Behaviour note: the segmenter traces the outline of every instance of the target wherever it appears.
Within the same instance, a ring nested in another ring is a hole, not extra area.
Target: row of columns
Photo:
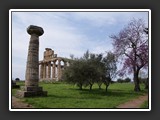
[[[43,79],[56,79],[56,77],[59,81],[60,80],[62,76],[62,72],[65,67],[67,66],[66,62],[64,62],[64,65],[61,65],[61,61],[63,60],[58,60],[58,64],[56,66],[56,61],[51,61],[45,62],[45,61],[40,63],[40,77],[41,81]],[[51,70],[52,68],[52,72],[51,74]]]

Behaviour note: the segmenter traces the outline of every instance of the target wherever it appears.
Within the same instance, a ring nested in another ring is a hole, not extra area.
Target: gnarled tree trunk
[[[140,88],[138,76],[139,70],[135,71],[134,72],[134,85],[135,83],[134,91],[139,92],[140,90]]]

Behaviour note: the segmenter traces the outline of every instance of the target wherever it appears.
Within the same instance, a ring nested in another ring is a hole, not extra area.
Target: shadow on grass
[[[76,98],[74,97],[61,95],[50,95],[52,94],[48,95],[47,97],[54,98],[66,99],[71,98]]]
[[[137,92],[139,93],[132,91],[118,90],[119,89],[115,90],[108,90],[107,92],[103,89],[95,89],[91,90],[85,89],[81,90],[77,89],[73,89],[71,90],[75,91],[79,93],[79,96],[69,95],[54,95],[50,94],[47,96],[51,98],[66,99],[102,99],[104,96],[109,97],[122,97],[129,96],[127,97],[133,96],[137,96],[142,95],[145,93],[143,92]]]
[[[79,97],[75,96],[71,96],[57,95],[48,95],[49,98],[53,98],[54,100],[54,98],[59,99],[80,99],[78,100],[82,99],[86,99],[84,100],[91,99],[101,99],[101,96],[88,96],[90,95],[86,96],[77,96]]]
[[[132,91],[127,91],[118,89],[114,90],[108,90],[107,92],[103,89],[94,89],[90,90],[86,89],[81,90],[77,89],[72,89],[78,91],[79,91],[80,94],[87,95],[93,95],[98,96],[96,95],[102,96],[106,96],[117,97],[132,96],[143,95],[144,93],[148,93],[147,92],[143,90],[139,92],[137,92],[130,90]]]

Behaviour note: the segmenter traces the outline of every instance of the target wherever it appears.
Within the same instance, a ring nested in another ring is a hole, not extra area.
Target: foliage
[[[116,76],[117,67],[116,63],[117,65],[117,59],[115,55],[111,52],[110,51],[106,54],[108,55],[103,58],[103,62],[105,65],[106,70],[105,73],[106,71],[105,76],[103,79],[103,82],[106,86],[106,92],[107,90],[107,89],[113,78]]]
[[[75,84],[82,90],[83,85],[85,87],[89,86],[91,90],[94,83],[97,83],[100,89],[103,82],[106,86],[106,92],[112,78],[114,77],[117,66],[116,68],[116,62],[114,54],[110,52],[108,52],[106,57],[103,58],[102,54],[97,54],[89,53],[89,51],[87,50],[83,57],[74,59],[70,65],[71,66],[67,67],[63,73],[63,79],[69,83]]]
[[[139,77],[140,84],[144,83],[143,84],[145,85],[145,89],[148,89],[149,87],[149,81],[148,80],[150,79],[146,78],[141,78]]]
[[[124,81],[127,83],[132,81],[131,80],[131,79],[127,77],[127,79],[126,77]]]
[[[87,83],[84,82],[86,82],[85,73],[86,75],[85,71],[86,73],[86,64],[88,64],[84,61],[80,60],[75,60],[74,62],[73,60],[69,67],[66,68],[63,73],[62,79],[63,79],[67,82],[72,84],[76,84],[81,90],[82,88],[82,86]]]
[[[143,31],[146,30],[144,23],[145,22],[141,19],[135,20],[137,19],[132,19],[129,24],[116,35],[109,36],[113,39],[113,44],[116,56],[120,57],[121,55],[121,59],[124,60],[123,67],[120,71],[120,75],[123,76],[127,71],[129,74],[133,73],[135,86],[134,90],[136,91],[140,91],[139,81],[138,77],[139,71],[143,68],[147,68],[148,66],[148,35],[147,33]]]
[[[142,84],[143,83],[144,85],[147,80],[147,78],[143,78],[139,77],[140,84]]]
[[[118,83],[123,83],[123,79],[119,78],[117,80]]]
[[[102,57],[101,55],[90,54],[89,51],[87,51],[82,58],[78,59],[79,58],[73,60],[69,67],[66,68],[63,74],[63,79],[69,83],[76,84],[81,90],[82,88],[82,86],[90,86],[90,90],[91,90],[93,85],[96,81],[96,80],[100,78],[102,72],[103,72],[100,66],[102,66],[102,62],[101,64],[100,61]]]
[[[117,80],[118,83],[127,83],[131,82],[131,79],[127,77],[128,78],[123,79],[119,78]]]
[[[15,81],[20,81],[20,79],[18,78],[16,78]]]

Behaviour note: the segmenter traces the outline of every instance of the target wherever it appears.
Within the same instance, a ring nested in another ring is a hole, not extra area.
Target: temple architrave
[[[62,74],[64,69],[68,66],[69,66],[69,59],[61,57],[58,57],[56,53],[55,55],[54,52],[51,48],[45,48],[43,60],[39,61],[39,65],[40,77],[39,75],[40,81],[57,81],[61,80]]]

